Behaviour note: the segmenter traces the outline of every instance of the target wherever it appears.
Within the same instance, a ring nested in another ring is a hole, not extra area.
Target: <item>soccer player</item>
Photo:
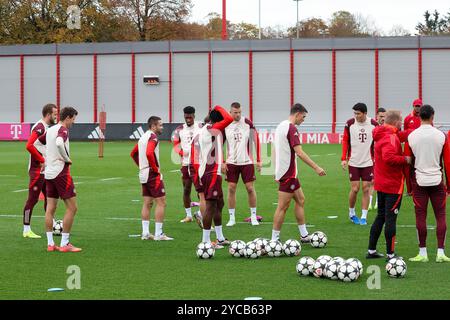
[[[297,177],[297,166],[296,155],[309,166],[320,176],[326,176],[325,171],[314,162],[303,150],[301,146],[298,132],[296,126],[303,123],[307,114],[306,108],[302,105],[298,103],[291,108],[289,119],[282,122],[276,128],[274,144],[275,150],[275,180],[279,183],[278,200],[278,205],[274,215],[272,235],[271,240],[279,240],[281,228],[288,208],[292,199],[294,199],[295,205],[294,211],[300,234],[300,240],[304,243],[310,242],[310,236],[306,228],[304,208],[305,197]]]
[[[376,249],[378,240],[384,225],[384,230],[386,241],[387,260],[395,256],[396,221],[400,208],[403,194],[404,180],[403,167],[412,162],[410,157],[403,155],[403,152],[400,140],[397,134],[401,128],[402,118],[400,112],[395,110],[387,110],[384,125],[378,127],[374,129],[373,134],[375,145],[375,172],[374,187],[377,192],[378,202],[378,213],[372,226],[370,232],[368,251],[366,258],[368,259],[384,257]]]
[[[404,129],[405,131],[409,129],[415,130],[421,126],[421,119],[419,113],[423,103],[421,99],[417,99],[413,101],[413,110],[409,115],[405,117],[404,122]]]
[[[212,221],[214,220],[215,229],[217,240],[214,244],[217,249],[223,248],[224,245],[228,245],[229,241],[223,236],[222,221],[222,211],[224,204],[222,185],[221,168],[223,153],[222,154],[224,129],[234,120],[224,108],[216,106],[209,112],[209,122],[203,126],[198,136],[198,147],[199,151],[198,156],[195,151],[191,151],[191,160],[199,159],[192,167],[195,171],[205,196],[206,206],[205,214],[203,216],[203,233],[202,242],[211,242],[210,236]]]
[[[71,107],[66,107],[61,110],[59,123],[48,129],[46,133],[39,138],[40,142],[46,144],[46,163],[45,174],[47,198],[47,207],[45,217],[46,232],[48,244],[47,251],[74,252],[79,252],[83,250],[74,246],[70,243],[70,233],[77,210],[76,194],[74,184],[70,172],[70,167],[73,161],[70,159],[69,136],[68,129],[72,127],[78,114],[77,110]],[[53,240],[53,222],[59,197],[65,202],[66,211],[63,220],[63,228],[60,246],[56,246]]]
[[[448,139],[444,133],[432,126],[434,115],[434,109],[429,105],[423,105],[420,110],[421,126],[415,130],[409,135],[408,140],[410,150],[406,150],[406,152],[412,151],[415,172],[412,176],[412,190],[416,219],[416,225],[419,243],[419,253],[416,257],[408,259],[409,261],[418,262],[428,262],[426,242],[427,234],[427,208],[430,199],[436,220],[436,231],[438,248],[437,253],[436,262],[450,262],[450,258],[445,255],[444,250],[447,226],[446,225],[446,197],[450,182],[449,174],[450,166],[450,149]],[[446,184],[444,184],[442,168],[445,169]]]
[[[251,224],[255,226],[259,224],[256,213],[257,200],[256,193],[254,186],[254,181],[256,180],[253,156],[253,144],[255,145],[257,158],[256,167],[259,173],[262,167],[261,158],[260,145],[257,131],[252,122],[246,118],[242,117],[241,105],[237,102],[232,103],[230,113],[234,121],[225,129],[227,145],[227,158],[226,162],[223,166],[223,173],[226,173],[226,180],[228,183],[228,207],[230,219],[226,226],[233,226],[236,224],[235,215],[237,183],[241,175],[247,191],[251,217]]]
[[[45,183],[44,173],[45,165],[45,146],[37,139],[46,132],[49,126],[56,123],[58,110],[55,104],[46,104],[42,110],[42,119],[35,123],[32,128],[30,136],[27,143],[26,148],[30,154],[30,157],[28,169],[30,179],[29,186],[28,197],[23,210],[23,238],[41,238],[41,236],[35,234],[31,229],[31,219],[33,210],[39,199],[39,196],[42,191],[45,198],[44,203],[44,212],[46,209],[47,203]]]
[[[183,199],[186,217],[179,222],[183,223],[190,222],[193,220],[191,208],[191,198],[192,180],[189,174],[189,156],[191,148],[191,144],[193,139],[199,132],[202,126],[200,122],[195,121],[195,108],[191,106],[188,106],[183,109],[184,114],[185,124],[178,126],[175,131],[172,138],[174,146],[174,150],[180,155],[182,163],[181,171],[183,187]],[[198,223],[200,217],[196,213],[196,219]]]
[[[349,193],[349,216],[351,221],[355,224],[367,225],[367,218],[369,202],[369,189],[373,179],[373,163],[372,159],[373,145],[372,131],[378,124],[375,120],[367,117],[367,106],[363,103],[358,103],[353,106],[354,114],[354,118],[348,120],[345,126],[342,144],[342,151],[341,164],[344,171],[348,167],[351,189]],[[360,180],[362,180],[362,187],[363,191],[362,200],[362,213],[361,220],[356,216],[355,207],[358,193],[360,189]]]
[[[386,110],[383,108],[381,107],[377,109],[376,116],[376,120],[379,126],[384,124]],[[370,184],[369,195],[370,193],[369,205],[368,209],[369,211],[372,210],[373,191],[374,191],[373,183]],[[374,206],[373,209],[377,209],[378,205],[377,198]]]
[[[163,128],[163,124],[161,118],[156,116],[151,116],[148,120],[148,129],[133,149],[130,155],[139,168],[139,179],[142,186],[143,205],[141,210],[142,224],[142,240],[152,240],[161,241],[172,240],[174,239],[164,234],[163,229],[166,201],[163,177],[160,171],[159,162],[159,146],[158,135],[162,134]],[[156,203],[155,214],[155,235],[150,234],[149,228],[150,218],[150,211],[154,202]]]

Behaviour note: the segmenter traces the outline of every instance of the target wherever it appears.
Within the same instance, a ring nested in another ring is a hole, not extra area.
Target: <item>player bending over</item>
[[[158,241],[174,239],[164,234],[163,229],[166,201],[163,179],[159,166],[159,146],[158,135],[162,134],[163,130],[163,124],[160,117],[152,116],[148,119],[148,129],[138,142],[130,154],[133,159],[139,168],[139,179],[142,186],[143,205],[141,213],[142,219],[142,240],[154,240]],[[155,235],[149,234],[150,212],[154,201],[156,203],[155,214]]]
[[[304,208],[305,197],[297,177],[297,166],[296,155],[309,166],[320,176],[326,176],[325,171],[314,162],[303,150],[300,143],[299,134],[296,126],[303,123],[307,114],[306,108],[302,105],[298,103],[291,108],[289,119],[282,122],[276,128],[274,144],[275,146],[275,180],[279,183],[278,200],[278,205],[274,217],[272,235],[272,240],[279,240],[281,228],[285,217],[286,212],[290,205],[291,200],[294,199],[295,203],[294,213],[297,221],[300,234],[300,240],[304,243],[310,242],[310,237],[306,228]]]

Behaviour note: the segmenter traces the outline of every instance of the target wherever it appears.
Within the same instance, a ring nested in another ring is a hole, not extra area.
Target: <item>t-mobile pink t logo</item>
[[[13,124],[10,126],[10,130],[12,137],[13,140],[18,140],[20,135],[22,134],[22,126],[19,124]]]

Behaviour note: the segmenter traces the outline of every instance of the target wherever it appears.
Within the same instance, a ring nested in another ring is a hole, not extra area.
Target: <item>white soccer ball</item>
[[[300,242],[294,239],[288,239],[283,245],[283,251],[286,255],[291,257],[293,256],[297,256],[300,254],[301,250],[301,246]]]
[[[246,243],[243,241],[239,240],[235,240],[231,242],[229,248],[229,253],[234,257],[242,257],[245,255],[245,251]]]
[[[215,253],[215,249],[211,242],[202,242],[198,244],[196,252],[198,258],[199,257],[201,259],[208,259],[213,258]]]
[[[244,250],[244,256],[247,258],[255,259],[261,256],[261,248],[253,241],[251,241],[247,243]]]
[[[326,234],[320,231],[315,231],[311,236],[311,246],[315,248],[322,248],[326,246],[328,241]]]
[[[324,270],[323,269],[324,275],[325,277],[332,280],[337,280],[338,278],[338,271],[343,262],[342,261],[333,259],[326,263]]]
[[[269,257],[278,257],[282,254],[283,250],[283,246],[281,242],[277,240],[270,240],[268,243],[268,244],[265,249]]]
[[[407,266],[405,262],[402,258],[395,257],[390,259],[386,265],[386,270],[387,274],[391,277],[398,278],[405,276],[407,270]]]
[[[297,263],[296,268],[297,273],[302,276],[308,276],[313,274],[313,269],[315,262],[316,261],[312,258],[308,256],[303,256],[305,257],[300,258]]]
[[[61,220],[56,220],[53,226],[53,235],[58,236],[60,236],[62,234],[63,230],[63,221]]]
[[[266,246],[268,245],[269,240],[265,238],[258,238],[254,240],[254,241],[258,247],[259,247],[261,251],[261,255],[265,255],[267,254],[266,250]]]
[[[346,282],[350,282],[355,281],[359,278],[360,274],[358,267],[351,263],[347,262],[346,262],[342,264],[341,265],[338,270],[338,278],[343,281]]]
[[[331,257],[327,255],[322,255],[317,258],[313,267],[313,275],[318,278],[323,277],[325,277],[324,270],[327,263],[332,260],[332,257]]]
[[[360,275],[362,275],[364,270],[362,262],[360,260],[356,258],[350,258],[345,261],[348,262],[352,264],[354,266],[356,265],[359,270]]]
[[[338,256],[339,257],[334,257],[331,259],[340,263],[344,263],[346,259],[343,258]]]

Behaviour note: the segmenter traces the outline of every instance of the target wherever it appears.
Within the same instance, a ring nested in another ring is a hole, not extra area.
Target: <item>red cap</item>
[[[413,106],[413,107],[416,106],[422,106],[423,104],[422,100],[420,99],[416,99],[415,101],[414,99]]]

